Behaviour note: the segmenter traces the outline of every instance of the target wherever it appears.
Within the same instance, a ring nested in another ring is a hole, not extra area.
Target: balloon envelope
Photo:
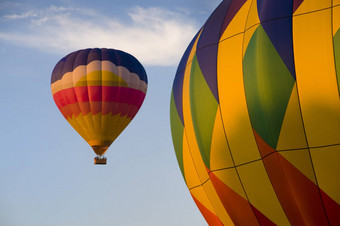
[[[97,155],[102,156],[111,144],[130,122],[134,117],[143,103],[147,88],[147,78],[145,70],[138,60],[131,55],[122,51],[111,49],[99,49],[87,49],[81,50],[71,53],[60,60],[56,65],[52,73],[51,82],[51,87],[53,98],[57,106],[65,118],[71,125],[85,140],[93,149]]]
[[[171,98],[170,114],[173,143],[180,168],[186,183],[195,202],[208,223],[212,225],[230,224],[247,225],[340,225],[340,101],[339,97],[340,53],[340,8],[339,1],[291,0],[223,0],[194,38],[188,47],[179,65],[174,82]]]

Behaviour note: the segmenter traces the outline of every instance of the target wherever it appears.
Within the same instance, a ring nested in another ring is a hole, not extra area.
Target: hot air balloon
[[[147,88],[147,76],[143,67],[136,58],[129,54],[122,51],[111,49],[86,49],[73,52],[61,59],[56,65],[52,73],[51,80],[51,88],[54,101],[62,114],[71,125],[83,138],[92,148],[97,155],[95,159],[95,164],[106,164],[106,157],[103,156],[112,143],[132,120],[137,113],[142,104],[146,94]]]
[[[193,39],[182,57],[175,77],[171,96],[170,111],[171,128],[174,147],[180,169],[194,201],[209,225],[340,225],[340,100],[339,96],[340,66],[340,0],[223,0]]]

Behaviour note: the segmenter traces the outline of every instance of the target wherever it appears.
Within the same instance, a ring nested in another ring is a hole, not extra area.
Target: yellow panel
[[[260,24],[260,20],[258,16],[257,4],[257,0],[252,0],[251,3],[251,4],[247,18],[245,29],[243,44],[243,51],[242,55],[243,57],[247,48],[251,38],[253,35],[253,34],[259,25]]]
[[[101,117],[101,113],[100,113],[93,115],[92,114],[93,113],[91,113],[87,115],[92,115],[93,127],[93,131],[92,131],[94,135],[95,139],[94,137],[95,140],[100,140],[102,139],[101,134],[101,124],[102,126]]]
[[[333,23],[333,38],[334,36],[340,27],[340,5],[339,5],[333,8],[333,10],[332,25]],[[340,4],[340,0],[338,0],[338,4]],[[333,1],[333,5],[335,4]]]
[[[184,130],[183,135],[183,159],[184,175],[187,186],[190,189],[197,186],[201,185],[204,181],[201,181],[198,175],[190,152],[189,147],[186,136],[186,132]]]
[[[80,114],[81,115],[78,115],[82,117],[77,117],[77,121],[80,123],[81,123],[82,128],[86,128],[86,129],[88,136],[89,140],[91,138],[89,137],[94,137],[93,133],[94,129],[94,127],[92,118],[92,114],[91,112],[86,115]]]
[[[256,25],[250,28],[246,31],[245,31],[244,35],[243,46],[243,52],[242,56],[244,57],[244,55],[246,51],[251,38],[258,27],[260,25]]]
[[[225,225],[231,222],[229,216],[225,210],[210,180],[206,181],[203,186],[198,186],[204,183],[204,181],[201,182],[198,175],[187,144],[185,132],[184,131],[183,140],[183,157],[184,173],[186,182],[189,189],[192,188],[190,191],[196,198],[212,212],[216,214]]]
[[[121,116],[122,120],[120,120],[120,122],[117,126],[113,133],[113,136],[110,138],[115,139],[116,139],[120,134],[128,125],[131,121],[131,119],[127,117],[123,116],[122,118]]]
[[[201,30],[197,36],[197,37],[190,53],[187,61],[187,65],[192,62],[192,60],[196,53],[197,43],[200,37],[203,30],[202,28]],[[190,69],[191,71],[191,67],[190,65]]]
[[[221,111],[225,130],[230,149],[236,165],[246,163],[261,158],[259,154],[250,121],[245,97],[243,77],[242,58],[242,47],[243,35],[238,35],[219,43],[218,62],[217,74],[219,95]]]
[[[213,206],[215,214],[217,215],[221,222],[225,225],[233,225],[232,221],[231,220],[222,203],[219,198],[211,181],[210,180],[205,183],[204,183],[203,187],[210,201]]]
[[[221,37],[220,40],[223,40],[236,34],[244,32],[245,26],[246,21],[249,9],[250,6],[252,1],[247,1],[238,12],[234,17]]]
[[[76,131],[87,141],[93,137],[93,133],[92,132],[89,128],[89,127],[85,118],[82,114],[79,114],[76,118],[73,114],[72,117],[67,120]],[[90,117],[85,117],[88,118]]]
[[[92,117],[92,113],[89,113],[86,115],[79,114],[76,118],[77,121],[80,125],[85,131],[87,135],[87,140],[85,141],[92,140],[98,140],[98,138],[94,133],[94,129]]]
[[[340,5],[340,0],[333,0],[332,3],[333,1],[333,6],[337,6]]]
[[[83,80],[85,80],[89,83],[98,81],[101,83],[97,85],[100,85],[101,84],[102,78],[102,71],[91,71],[93,72],[89,72],[87,75],[77,82],[77,84]]]
[[[340,186],[339,174],[340,170],[340,146],[338,145],[334,146],[312,149],[311,150],[311,154],[318,183],[319,187],[329,196],[333,199],[340,205],[340,194],[339,190]]]
[[[120,77],[111,72],[107,71],[94,71],[89,73],[81,78],[75,83],[75,87],[84,86],[113,86],[126,87],[128,86],[126,82]]]
[[[328,8],[331,7],[332,3],[332,0],[304,0],[302,3],[295,12],[294,15],[302,14],[307,13],[314,11],[315,11]]]
[[[72,118],[70,118],[67,120],[70,124],[81,137],[86,141],[88,140],[90,135],[87,133],[89,133],[87,127],[87,126],[84,120],[83,121],[83,117],[80,113],[76,118],[75,115],[72,115]]]
[[[118,76],[112,72],[108,71],[102,71],[102,81],[110,81],[119,82],[123,84],[125,84],[126,87],[127,85],[123,78]]]
[[[301,150],[285,151],[281,151],[280,154],[282,156],[291,163],[295,167],[307,177],[316,184],[314,172],[310,157],[309,150],[307,149],[303,149]]]
[[[109,114],[103,115],[102,114],[102,119],[101,124],[102,122],[101,134],[107,138],[108,137],[112,136],[114,130],[116,130],[116,126],[118,122],[118,120],[121,120],[127,117],[120,117],[120,114],[112,115],[111,111]]]
[[[282,125],[278,142],[276,150],[283,150],[303,148],[307,148],[306,138],[303,126],[297,93],[296,83],[293,88],[292,92],[287,108]]]
[[[212,171],[215,170],[234,166],[230,153],[230,152],[224,131],[223,124],[221,117],[220,111],[220,107],[219,106],[216,114],[214,127],[212,135],[211,145],[210,158],[210,168]]]
[[[273,222],[278,225],[290,225],[288,220],[281,206],[269,179],[262,161],[257,161],[252,163],[241,166],[237,168],[243,185],[246,193],[249,199],[250,203],[268,218]]]
[[[197,171],[201,181],[205,181],[209,178],[207,170],[202,158],[201,155],[197,142],[192,120],[190,104],[189,88],[190,84],[190,77],[191,65],[191,61],[186,68],[185,71],[184,79],[183,84],[183,115],[185,126],[184,130],[187,136],[188,143],[190,152],[194,162]]]
[[[235,168],[230,168],[232,169],[227,169],[219,171],[215,171],[214,174],[215,175],[225,184],[239,195],[246,200],[247,200],[247,198],[242,187],[242,184],[241,184]]]
[[[216,216],[216,212],[215,212],[213,207],[210,201],[205,192],[205,189],[201,186],[197,187],[196,187],[190,190],[192,196],[193,196],[205,207],[211,212],[215,214]]]
[[[340,143],[340,103],[335,70],[331,21],[331,9],[295,17],[293,17],[293,41],[294,48],[297,83],[303,119],[309,146],[313,147]]]
[[[256,25],[260,24],[260,20],[258,16],[257,1],[258,0],[251,0],[251,4],[247,18],[246,27],[245,25],[245,30],[247,30]]]
[[[100,135],[101,133],[100,139],[103,140],[109,140],[114,141],[119,135],[126,127],[131,121],[131,119],[125,115],[121,116],[120,114],[112,115],[111,114],[101,115],[102,121],[101,120],[102,125]]]

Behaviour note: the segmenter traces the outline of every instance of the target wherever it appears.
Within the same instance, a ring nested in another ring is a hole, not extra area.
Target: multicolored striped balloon
[[[137,113],[142,104],[146,94],[147,88],[147,78],[145,70],[138,60],[131,55],[122,51],[111,49],[99,49],[85,49],[74,52],[61,59],[56,65],[52,73],[51,82],[52,95],[57,106],[65,118],[71,125],[85,140],[93,149],[98,156],[102,156],[112,143],[131,121]]]
[[[340,100],[339,96],[340,76],[340,0],[223,0],[194,38],[187,49],[179,65],[174,82],[171,98],[171,127],[174,147],[180,168],[191,195],[209,225],[340,225]]]

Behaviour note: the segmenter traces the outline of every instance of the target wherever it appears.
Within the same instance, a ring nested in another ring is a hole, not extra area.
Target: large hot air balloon
[[[65,118],[71,125],[85,140],[93,149],[97,156],[95,159],[95,164],[106,164],[106,159],[103,155],[112,143],[131,121],[138,111],[142,104],[146,94],[147,86],[147,78],[145,70],[138,60],[131,55],[122,51],[111,49],[100,49],[96,48],[81,50],[71,53],[60,60],[56,65],[52,73],[51,82],[52,95],[57,106]]]
[[[206,220],[211,225],[340,225],[340,100],[339,96],[340,66],[340,0],[223,0],[196,35],[188,47],[179,65],[173,85],[170,110],[171,127],[174,146],[179,166],[193,199]]]

